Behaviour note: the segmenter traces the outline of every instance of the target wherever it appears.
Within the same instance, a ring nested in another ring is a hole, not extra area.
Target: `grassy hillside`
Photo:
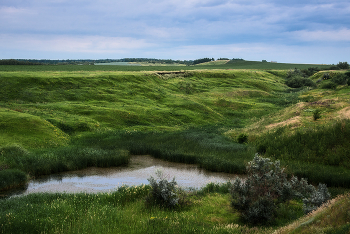
[[[4,87],[0,94],[1,106],[16,112],[39,117],[69,134],[77,132],[117,129],[159,130],[166,129],[180,130],[191,126],[221,124],[232,126],[241,126],[249,122],[252,117],[259,118],[264,115],[280,109],[296,100],[296,94],[285,93],[286,89],[282,79],[267,72],[257,71],[198,71],[176,74],[168,74],[152,72],[144,73],[122,72],[1,72],[0,86]]]
[[[60,129],[44,119],[34,115],[23,113],[18,110],[10,110],[6,108],[0,108],[0,125],[1,129],[0,136],[0,145],[3,146],[13,144],[21,144],[28,147],[33,148],[52,147],[60,145],[65,145],[68,141],[68,135]]]
[[[185,70],[170,72],[174,68],[169,66],[153,71],[115,71],[112,65],[95,72],[95,66],[30,66],[25,71],[25,66],[0,66],[0,147],[0,175],[9,173],[2,178],[11,178],[12,171],[3,169],[18,169],[31,177],[92,166],[116,166],[128,164],[130,154],[147,154],[170,161],[195,163],[208,170],[233,173],[244,173],[246,164],[257,151],[266,156],[283,161],[288,173],[308,178],[314,184],[324,182],[336,193],[343,193],[350,184],[350,147],[348,143],[350,132],[350,89],[347,84],[325,88],[324,74],[331,71],[318,72],[310,78],[318,83],[312,88],[291,88],[285,85],[288,70],[240,70]],[[177,213],[156,208],[148,210],[144,206],[142,195],[148,192],[147,188],[132,188],[133,197],[126,201],[115,200],[117,196],[129,197],[130,191],[124,194],[84,195],[36,195],[1,202],[0,219],[10,233],[32,228],[38,232],[62,232],[77,233],[92,229],[96,232],[113,232],[117,226],[124,233],[131,225],[123,227],[123,223],[135,223],[133,233],[156,231],[183,232],[192,232],[201,230],[205,233],[253,232],[260,233],[269,233],[300,217],[301,203],[296,200],[279,210],[281,219],[273,227],[259,228],[246,226],[230,208],[228,195],[214,190],[202,196],[193,195],[191,201],[193,205]],[[306,227],[305,233],[311,233],[318,221],[332,223],[332,216],[322,215],[296,224],[292,227],[301,230]],[[326,226],[324,230],[349,230],[346,213],[334,212],[345,219],[332,227]],[[28,218],[27,206],[34,208],[44,217],[50,217],[53,222],[48,219],[34,220],[34,214]],[[73,217],[73,221],[63,225],[55,216]],[[237,138],[244,133],[249,141],[243,144],[238,143]],[[256,66],[259,61],[232,66]],[[110,223],[104,230],[97,228],[103,223]],[[229,65],[200,65],[212,68]],[[316,121],[313,117],[316,109],[320,115]],[[145,224],[156,223],[159,230]],[[332,76],[345,71],[333,71]],[[178,226],[179,220],[187,225]],[[5,188],[11,187],[11,183],[6,183]],[[116,215],[107,218],[106,213]],[[142,229],[145,225],[150,229]]]

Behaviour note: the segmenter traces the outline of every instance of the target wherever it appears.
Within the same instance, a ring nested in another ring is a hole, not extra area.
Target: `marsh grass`
[[[14,188],[24,185],[27,181],[27,176],[23,171],[16,169],[6,169],[0,171],[0,191]]]
[[[88,167],[107,167],[128,165],[129,160],[129,156],[128,152],[120,150],[104,150],[96,148],[88,148],[66,147],[42,150],[28,151],[19,146],[15,145],[13,146],[8,146],[0,148],[0,155],[3,162],[11,168],[15,168],[25,172],[32,176],[46,175],[65,171],[82,169]]]
[[[138,155],[143,155],[147,154],[157,158],[163,159],[168,161],[186,163],[197,164],[201,167],[208,170],[213,171],[232,173],[244,173],[245,169],[245,163],[253,158],[254,154],[253,149],[246,145],[239,144],[231,141],[218,132],[217,127],[211,128],[192,128],[184,131],[174,132],[159,132],[117,131],[99,134],[92,134],[81,137],[73,142],[81,147],[89,145],[106,149],[127,149],[131,154]]]

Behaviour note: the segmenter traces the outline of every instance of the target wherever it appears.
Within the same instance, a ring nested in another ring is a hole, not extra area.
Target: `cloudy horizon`
[[[264,60],[291,63],[335,64],[341,61],[349,61],[350,45],[350,3],[346,1],[302,1],[282,2],[274,0],[259,1],[255,0],[150,0],[146,1],[132,0],[123,2],[108,0],[3,0],[0,4],[0,19],[2,23],[0,27],[0,59],[93,59],[146,58],[192,60],[205,57],[216,58],[225,57],[259,61]]]

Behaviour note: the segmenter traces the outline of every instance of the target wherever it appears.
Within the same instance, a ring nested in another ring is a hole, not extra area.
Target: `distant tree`
[[[9,59],[3,59],[5,60],[0,60],[0,65],[38,65],[38,63],[27,60],[23,60]]]
[[[349,69],[349,64],[346,62],[339,62],[337,65],[338,68],[341,69]]]
[[[193,65],[194,65],[207,62],[213,61],[216,59],[212,58],[211,59],[209,58],[200,58],[202,59],[197,59],[193,61]]]

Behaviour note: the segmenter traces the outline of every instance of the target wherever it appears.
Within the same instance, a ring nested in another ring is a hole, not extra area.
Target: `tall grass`
[[[207,193],[199,196],[194,194],[190,195],[191,204],[185,208],[173,211],[159,207],[147,207],[144,198],[149,191],[149,186],[140,186],[136,187],[120,187],[117,192],[98,194],[33,194],[22,197],[17,197],[5,200],[0,200],[0,233],[72,233],[240,233],[244,232],[251,233],[264,233],[266,228],[253,228],[243,225],[238,218],[238,214],[229,209],[230,203],[228,194]]]
[[[132,154],[139,155],[148,154],[161,159],[176,162],[197,164],[203,168],[213,171],[232,173],[244,173],[245,169],[245,163],[253,158],[254,153],[249,146],[236,143],[228,139],[214,129],[204,128],[192,128],[184,131],[174,132],[148,132],[118,131],[99,134],[92,134],[76,140],[74,144],[85,146],[89,145],[106,149],[113,149],[120,148],[128,150]]]
[[[291,173],[305,177],[314,182],[320,182],[327,183],[328,186],[340,186],[349,187],[350,185],[350,120],[344,120],[327,126],[319,126],[312,129],[302,129],[298,130],[293,134],[285,131],[285,128],[280,128],[275,131],[263,135],[255,142],[258,152],[263,154],[268,157],[279,159],[287,164]]]
[[[3,190],[11,189],[16,187],[24,185],[27,181],[27,176],[23,171],[16,169],[6,169],[0,171],[0,191]]]
[[[106,167],[127,165],[129,161],[129,156],[128,152],[120,150],[106,150],[88,147],[80,148],[72,146],[52,149],[29,151],[20,146],[16,145],[14,146],[8,146],[0,148],[0,155],[3,162],[11,168],[15,168],[23,171],[27,173],[31,176],[47,175],[64,171],[82,169],[88,167]]]

